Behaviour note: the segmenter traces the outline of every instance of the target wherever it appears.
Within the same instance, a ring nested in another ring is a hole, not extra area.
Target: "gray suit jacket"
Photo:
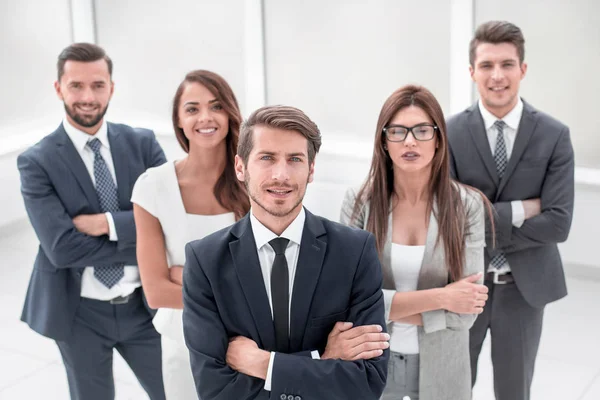
[[[469,400],[471,396],[471,376],[469,350],[469,330],[476,319],[476,315],[458,314],[443,310],[436,310],[422,313],[423,326],[418,328],[419,336],[420,366],[419,377],[419,391],[421,400]],[[484,270],[485,222],[483,201],[478,194],[461,186],[461,195],[467,211],[467,224],[469,234],[465,237],[466,245],[466,257],[463,275],[467,276]],[[450,282],[445,257],[443,242],[436,243],[438,236],[438,223],[432,211],[428,229],[424,255],[418,281],[418,290],[444,287]],[[356,219],[351,219],[357,191],[350,188],[346,193],[341,212],[341,222],[361,229],[365,228],[369,213],[369,204],[365,205]],[[392,226],[390,213],[388,225],[389,229],[381,261],[384,278],[383,288],[396,290],[391,263]],[[386,299],[386,315],[389,315],[390,299]],[[388,331],[393,332],[391,321],[388,321]],[[434,202],[434,210],[438,208]]]
[[[107,235],[94,237],[78,232],[71,219],[77,215],[101,213],[101,209],[92,180],[81,158],[61,124],[55,131],[21,154],[17,160],[21,181],[21,189],[28,216],[40,242],[26,296],[21,319],[38,333],[56,340],[67,340],[70,336],[75,314],[80,301],[82,271],[85,266],[102,266],[118,262],[136,266],[136,233],[130,198],[135,181],[146,169],[163,164],[167,160],[152,131],[144,129],[134,129],[125,125],[108,123],[108,134],[117,183],[120,211],[112,214],[119,241],[110,241]]]
[[[452,174],[459,181],[477,188],[483,192],[493,204],[497,214],[495,218],[496,237],[495,250],[488,229],[486,255],[486,268],[491,256],[498,250],[504,252],[510,266],[518,288],[527,302],[534,307],[542,307],[546,304],[564,297],[567,293],[562,263],[557,244],[567,239],[572,219],[574,199],[574,156],[568,127],[550,116],[539,111],[523,100],[524,108],[513,150],[504,177],[499,179],[481,115],[477,103],[466,110],[449,119],[447,123]],[[511,201],[541,198],[542,213],[525,221],[518,229],[512,225]]]

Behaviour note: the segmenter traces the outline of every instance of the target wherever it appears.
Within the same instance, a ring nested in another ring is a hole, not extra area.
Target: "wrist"
[[[447,309],[448,303],[448,294],[447,296],[448,289],[444,288],[434,288],[436,289],[431,289],[435,291],[434,297],[436,304],[435,304],[437,309],[443,309],[443,310]]]
[[[100,214],[101,216],[102,226],[101,224],[102,230],[102,234],[109,235],[110,235],[110,230],[108,220],[108,218],[106,214]]]
[[[271,354],[270,352],[261,349],[257,349],[257,353],[255,357],[256,362],[254,370],[252,375],[257,378],[265,380],[267,379],[268,368],[270,360]]]

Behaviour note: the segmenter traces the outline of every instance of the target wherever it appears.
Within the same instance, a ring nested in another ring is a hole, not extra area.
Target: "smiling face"
[[[216,96],[204,86],[195,82],[191,82],[186,85],[180,98],[178,112],[178,119],[177,124],[183,131],[190,144],[190,147],[213,148],[226,142],[224,140],[227,135],[229,130],[229,118]]]
[[[423,141],[416,140],[413,133],[409,133],[403,141],[392,141],[386,136],[386,144],[388,152],[393,164],[394,173],[401,173],[421,171],[431,168],[431,164],[435,154],[438,139],[436,132],[431,140]],[[418,131],[418,126],[423,124],[436,125],[425,111],[419,107],[415,106],[410,106],[401,109],[396,113],[387,125],[399,125],[410,128],[415,127],[414,130]]]
[[[238,178],[244,182],[250,197],[254,215],[262,222],[277,219],[284,219],[296,216],[300,211],[308,183],[313,181],[314,163],[309,164],[307,147],[309,141],[298,131],[284,130],[258,125],[253,128],[252,139],[252,146],[246,166],[240,156],[236,156],[236,171]]]
[[[107,63],[104,59],[91,62],[83,62],[68,60],[64,66],[64,72],[59,81],[55,82],[54,86],[58,96],[63,102],[69,123],[80,130],[89,134],[95,134],[101,125],[114,90],[114,85],[111,79]]]
[[[477,87],[482,102],[486,109],[498,118],[502,118],[514,108],[518,101],[520,82],[525,76],[527,69],[527,63],[520,63],[518,52],[516,46],[510,43],[503,43],[495,44],[483,42],[477,45],[473,66],[469,67],[471,76]]]

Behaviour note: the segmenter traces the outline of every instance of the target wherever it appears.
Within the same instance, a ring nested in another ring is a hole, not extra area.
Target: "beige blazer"
[[[471,396],[471,378],[469,348],[469,330],[477,316],[470,314],[458,314],[443,310],[436,310],[422,313],[423,326],[418,328],[420,353],[419,390],[421,400],[469,400]],[[467,223],[470,231],[465,238],[466,246],[466,256],[464,268],[464,277],[484,270],[485,222],[483,201],[479,195],[461,185],[461,196],[467,211]],[[448,284],[449,278],[442,241],[436,245],[438,226],[434,213],[438,205],[434,202],[434,211],[430,216],[424,255],[418,281],[418,290],[443,287]],[[351,221],[352,214],[358,190],[350,188],[346,193],[342,208],[340,220],[344,224],[364,229],[369,215],[369,204],[364,205],[356,220]],[[391,263],[392,215],[390,211],[388,223],[389,229],[381,261],[383,272],[383,288],[396,290]],[[385,295],[386,317],[389,313],[393,293]],[[388,321],[388,333],[392,328],[391,321]]]

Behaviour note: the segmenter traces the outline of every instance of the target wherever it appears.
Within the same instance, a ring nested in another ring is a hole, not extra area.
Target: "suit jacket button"
[[[301,400],[303,399],[299,396],[295,396],[294,400]]]
[[[287,398],[287,400],[294,400],[294,396],[292,395],[288,395]]]
[[[281,400],[285,400],[287,399],[287,395],[285,394],[281,394],[280,397]]]

